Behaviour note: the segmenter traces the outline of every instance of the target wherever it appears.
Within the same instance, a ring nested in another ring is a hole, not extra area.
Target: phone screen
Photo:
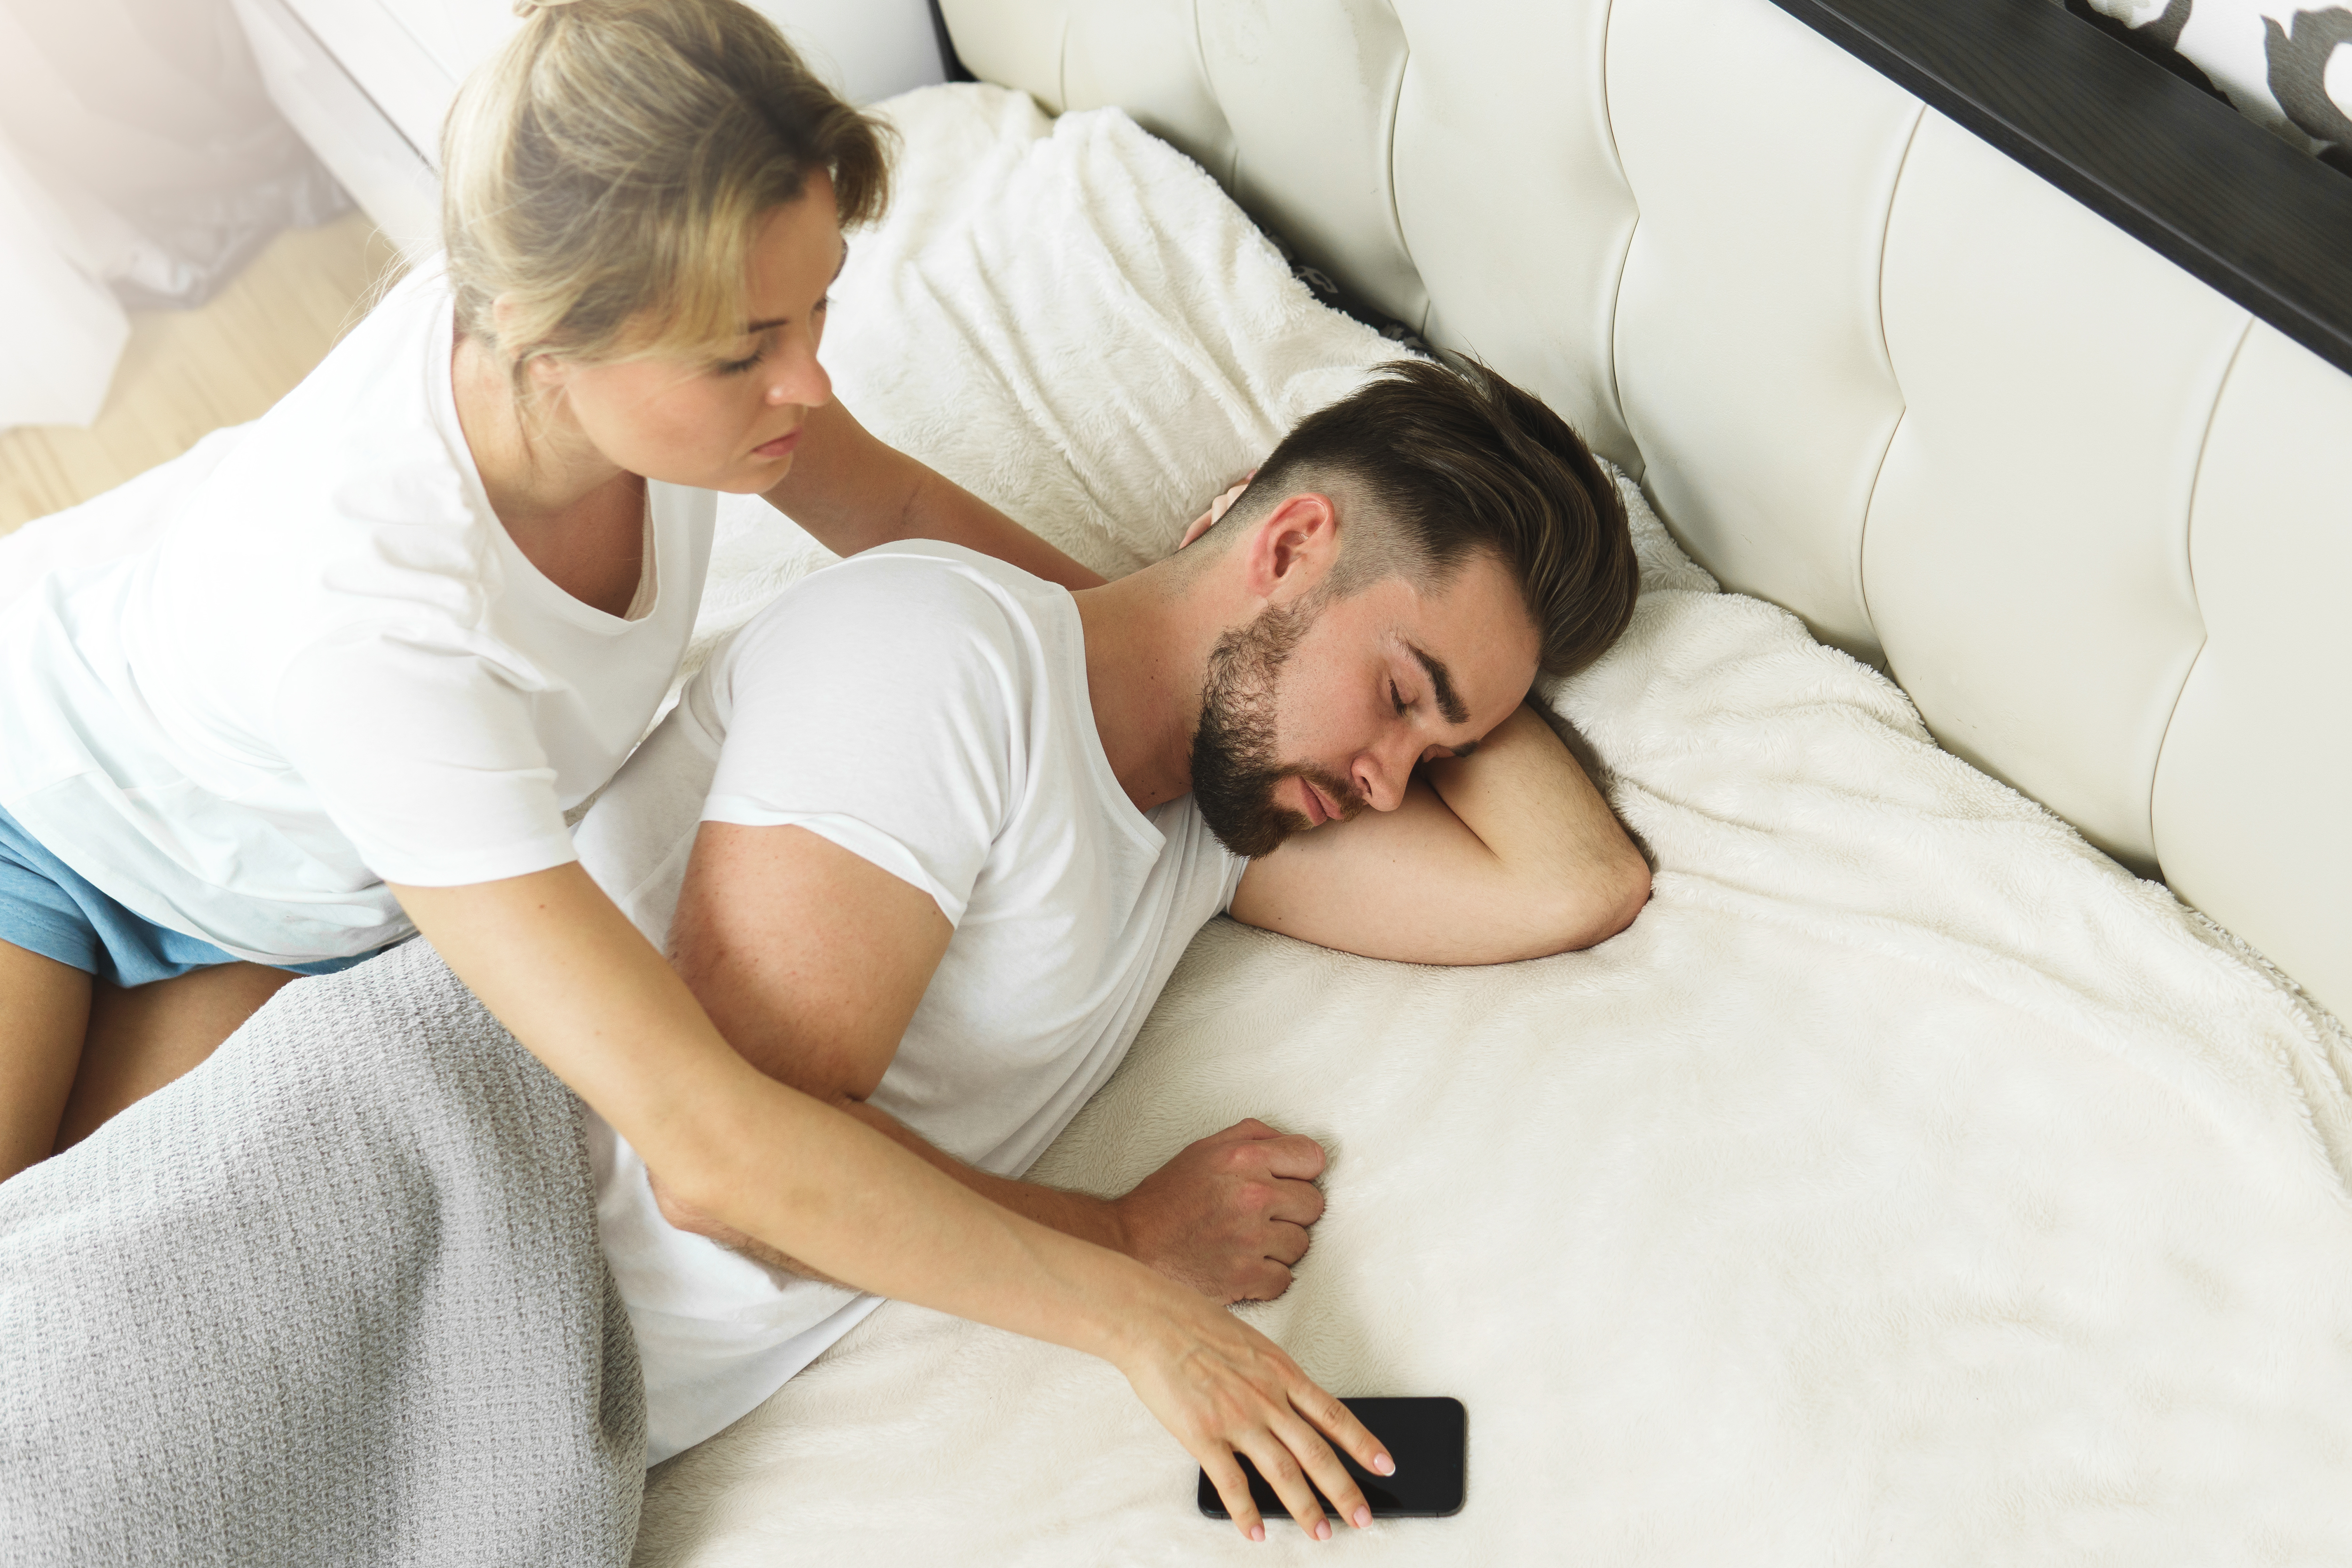
[[[1343,1451],[1338,1456],[1360,1489],[1376,1518],[1445,1517],[1460,1511],[1465,1493],[1466,1413],[1460,1401],[1450,1397],[1365,1397],[1342,1400],[1395,1460],[1396,1474],[1383,1478],[1363,1468]],[[1260,1512],[1271,1518],[1287,1516],[1287,1509],[1245,1456],[1237,1456]],[[1204,1470],[1198,1480],[1198,1507],[1208,1517],[1226,1520],[1230,1514]],[[1337,1512],[1317,1489],[1328,1515]]]

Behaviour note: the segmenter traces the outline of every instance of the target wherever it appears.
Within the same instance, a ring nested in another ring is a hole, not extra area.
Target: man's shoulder
[[[875,637],[892,639],[925,632],[996,635],[1034,626],[1060,589],[1002,562],[955,544],[930,541],[906,541],[872,549],[818,570],[793,586],[758,616],[755,624],[785,625],[801,616],[866,616]]]
[[[976,686],[1025,688],[1050,678],[1053,648],[1075,621],[1064,590],[988,556],[941,542],[916,541],[878,547],[813,573],[784,592],[741,629],[717,659],[714,673],[738,698],[774,679],[869,687],[899,701],[968,700]]]

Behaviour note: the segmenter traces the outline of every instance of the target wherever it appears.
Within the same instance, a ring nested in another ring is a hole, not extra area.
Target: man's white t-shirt
[[[1215,840],[1189,795],[1140,814],[1114,776],[1094,725],[1079,616],[1066,590],[957,546],[921,541],[877,548],[803,579],[742,630],[715,658],[580,824],[582,862],[648,937],[665,948],[698,821],[802,826],[927,892],[956,929],[894,1059],[869,1101],[950,1154],[1003,1177],[1020,1176],[1117,1068],[1178,959],[1201,925],[1228,905],[1247,865]],[[782,1275],[662,1220],[634,1151],[593,1121],[604,1244],[638,1338],[647,1394],[649,1464],[706,1438],[755,1407],[873,1308],[874,1298]]]
[[[288,962],[362,954],[412,929],[383,883],[456,886],[537,871],[574,858],[564,814],[609,779],[659,709],[689,638],[707,569],[716,508],[711,492],[652,482],[640,614],[614,617],[569,595],[532,567],[494,516],[458,423],[451,384],[452,302],[445,277],[430,267],[401,283],[302,384],[257,421],[87,504],[94,526],[135,529],[125,508],[158,520],[162,536],[127,560],[55,573],[0,612],[0,805],[61,860],[139,915],[252,959]]]

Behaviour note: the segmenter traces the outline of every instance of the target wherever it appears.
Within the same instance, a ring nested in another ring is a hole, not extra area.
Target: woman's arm
[[[900,539],[929,538],[964,545],[1074,590],[1099,585],[1105,579],[918,460],[873,437],[837,400],[812,410],[787,477],[764,494],[766,499],[837,554],[846,555]]]
[[[394,888],[404,906],[456,973],[529,1049],[602,1114],[688,1205],[845,1282],[1100,1356],[1120,1368],[1145,1404],[1208,1471],[1245,1535],[1261,1530],[1234,1453],[1247,1453],[1310,1535],[1328,1532],[1307,1478],[1359,1523],[1370,1521],[1359,1491],[1317,1432],[1318,1427],[1377,1472],[1388,1468],[1377,1440],[1272,1342],[1193,1293],[1131,1259],[1039,1226],[992,1205],[868,1127],[761,1074],[726,1043],[673,971],[576,864],[499,881],[451,889]]]

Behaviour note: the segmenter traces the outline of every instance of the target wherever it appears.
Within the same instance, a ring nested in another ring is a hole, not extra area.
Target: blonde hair
[[[519,394],[530,358],[549,353],[592,363],[708,352],[741,335],[748,255],[761,216],[803,195],[813,171],[828,173],[844,227],[878,217],[887,195],[887,127],[854,110],[813,73],[771,22],[737,0],[525,0],[523,27],[464,84],[443,130],[443,228],[458,325],[511,360]],[[503,331],[492,315],[503,300]]]

